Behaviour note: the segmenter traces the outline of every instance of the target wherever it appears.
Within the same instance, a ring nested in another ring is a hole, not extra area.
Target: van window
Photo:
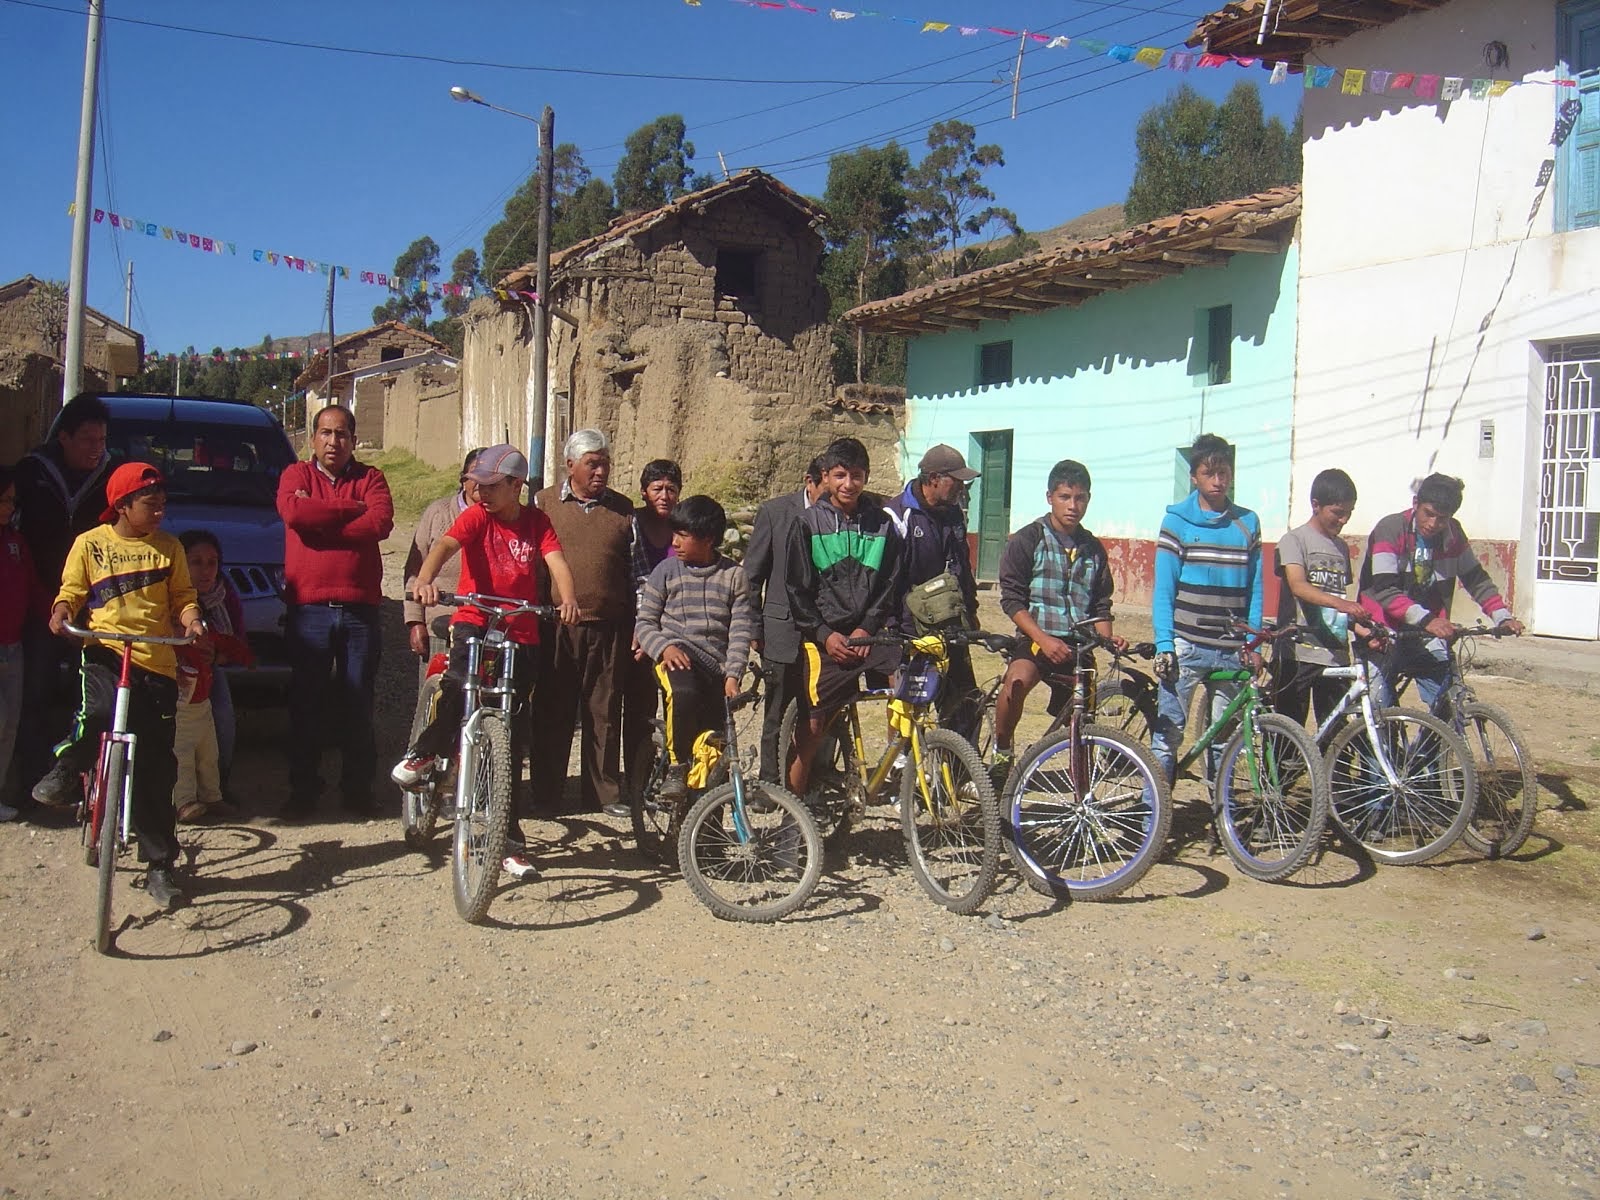
[[[278,477],[295,458],[283,434],[273,427],[189,422],[147,421],[119,417],[112,422],[108,431],[108,451],[114,463],[131,460],[153,463],[167,478],[169,499],[255,506],[275,504]]]

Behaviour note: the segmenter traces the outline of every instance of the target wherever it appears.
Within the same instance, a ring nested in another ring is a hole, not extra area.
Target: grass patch
[[[363,461],[382,470],[388,483],[395,507],[396,531],[413,529],[423,509],[435,499],[450,494],[460,487],[456,471],[435,469],[409,452],[402,450],[381,450],[363,456]]]

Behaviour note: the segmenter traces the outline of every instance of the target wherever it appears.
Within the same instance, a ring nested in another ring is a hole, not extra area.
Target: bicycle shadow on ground
[[[1553,798],[1555,803],[1547,806],[1558,812],[1585,812],[1590,810],[1590,804],[1573,790],[1574,775],[1539,772],[1537,776],[1538,785],[1545,795]]]
[[[783,924],[814,924],[847,920],[878,911],[883,905],[883,898],[864,887],[837,874],[828,873],[828,853],[824,852],[824,872],[812,894],[801,909],[783,919]]]
[[[1534,829],[1521,849],[1514,854],[1501,856],[1490,856],[1481,854],[1467,846],[1464,841],[1459,841],[1440,857],[1415,866],[1444,870],[1502,862],[1515,863],[1532,863],[1554,855],[1566,849],[1566,843],[1550,834]]]
[[[194,901],[172,913],[159,911],[140,915],[128,913],[113,934],[113,944],[108,956],[137,961],[175,961],[190,960],[265,945],[293,934],[310,922],[311,910],[294,900],[268,896],[220,895],[216,898]],[[181,944],[178,948],[149,949],[124,945],[121,940],[124,933],[147,930],[173,931]],[[197,938],[200,945],[190,945]]]
[[[492,903],[490,915],[482,922],[483,928],[551,932],[604,924],[638,914],[662,900],[662,889],[652,881],[620,875],[569,871],[565,863],[542,865],[539,879],[524,881],[503,879]],[[505,911],[514,905],[516,910],[514,917]]]
[[[1004,914],[1006,921],[1021,923],[1083,906],[1096,908],[1135,905],[1173,899],[1196,900],[1218,893],[1230,885],[1231,879],[1227,874],[1208,864],[1181,858],[1173,854],[1159,859],[1148,874],[1125,891],[1113,896],[1097,899],[1074,897],[1070,893],[1047,896],[1037,891],[1013,872],[1003,876],[992,897],[1030,901],[1038,906],[1032,910],[1011,910]],[[1165,884],[1176,871],[1195,878],[1186,886],[1152,886],[1152,878]]]

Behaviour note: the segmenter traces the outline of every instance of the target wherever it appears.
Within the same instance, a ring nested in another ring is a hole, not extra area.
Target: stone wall
[[[0,463],[13,464],[42,441],[62,402],[62,374],[60,364],[46,355],[14,351],[0,344]],[[102,386],[100,381],[89,386]]]
[[[349,373],[382,363],[384,350],[398,351],[401,358],[440,349],[434,339],[408,327],[385,325],[364,333],[359,340],[338,348],[337,371],[329,391],[325,351],[296,381],[298,385],[308,387],[307,423],[313,419],[317,409],[329,403],[350,404],[352,391]],[[375,402],[376,414],[371,418],[376,424],[377,439],[371,444],[382,445],[382,404]],[[369,395],[368,380],[363,380],[356,392],[357,407]],[[368,441],[368,415],[363,413],[357,418],[361,428],[361,440]]]
[[[407,450],[436,469],[453,470],[458,467],[466,448],[461,446],[461,390],[459,372],[445,367],[426,366],[400,373],[389,380],[384,406],[385,447]]]

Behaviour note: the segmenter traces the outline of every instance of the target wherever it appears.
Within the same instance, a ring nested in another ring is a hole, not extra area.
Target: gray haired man
[[[609,443],[601,430],[587,429],[574,432],[564,445],[566,479],[537,493],[534,500],[554,526],[573,576],[580,617],[576,625],[557,625],[543,642],[544,652],[533,705],[538,717],[532,732],[533,762],[556,768],[533,785],[537,804],[549,812],[558,812],[576,723],[582,728],[580,811],[604,810],[609,815],[629,815],[620,798],[619,759],[623,676],[630,658],[636,599],[632,565],[633,503],[607,486],[611,465]]]

